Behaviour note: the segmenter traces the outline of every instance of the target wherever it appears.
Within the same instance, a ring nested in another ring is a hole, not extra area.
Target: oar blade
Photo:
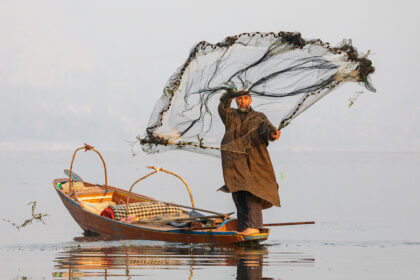
[[[83,179],[77,174],[73,171],[72,172],[71,177],[73,180],[74,181],[79,182],[83,182]],[[64,172],[66,176],[70,176],[70,170],[66,169],[65,168]]]

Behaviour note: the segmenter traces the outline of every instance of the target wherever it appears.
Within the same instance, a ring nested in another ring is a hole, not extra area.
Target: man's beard
[[[242,112],[248,112],[250,110],[250,106],[246,107],[239,107],[238,110]]]

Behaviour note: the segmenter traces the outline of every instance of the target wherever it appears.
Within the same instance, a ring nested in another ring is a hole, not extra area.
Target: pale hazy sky
[[[416,84],[419,74],[420,58],[418,29],[420,20],[417,14],[420,6],[416,1],[201,1],[10,1],[0,0],[0,119],[0,150],[47,150],[72,149],[86,142],[104,149],[129,149],[128,142],[144,131],[154,104],[158,99],[168,78],[185,60],[191,47],[198,41],[204,40],[214,43],[237,33],[259,31],[264,32],[299,31],[305,39],[319,38],[335,45],[344,38],[350,38],[360,51],[372,50],[371,58],[376,69],[372,79],[378,93],[365,92],[351,108],[347,107],[349,98],[362,87],[345,85],[319,102],[292,122],[283,132],[281,140],[273,145],[271,149],[288,150],[343,150],[420,151],[420,96]]]

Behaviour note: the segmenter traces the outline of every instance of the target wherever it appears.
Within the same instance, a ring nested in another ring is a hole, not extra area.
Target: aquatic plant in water
[[[5,219],[3,218],[4,221],[7,222],[13,226],[18,230],[27,226],[31,224],[35,220],[44,224],[45,224],[45,222],[44,218],[50,215],[46,214],[40,213],[35,213],[35,209],[37,204],[37,201],[33,201],[26,204],[32,206],[32,217],[28,219],[26,219],[23,223],[19,225],[15,223],[10,221],[11,220]]]

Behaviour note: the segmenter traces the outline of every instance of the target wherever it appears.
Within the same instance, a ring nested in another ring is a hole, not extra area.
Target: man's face
[[[239,97],[238,98],[237,96],[236,101],[238,108],[248,108],[250,105],[252,101],[252,99],[250,95],[244,95]]]

